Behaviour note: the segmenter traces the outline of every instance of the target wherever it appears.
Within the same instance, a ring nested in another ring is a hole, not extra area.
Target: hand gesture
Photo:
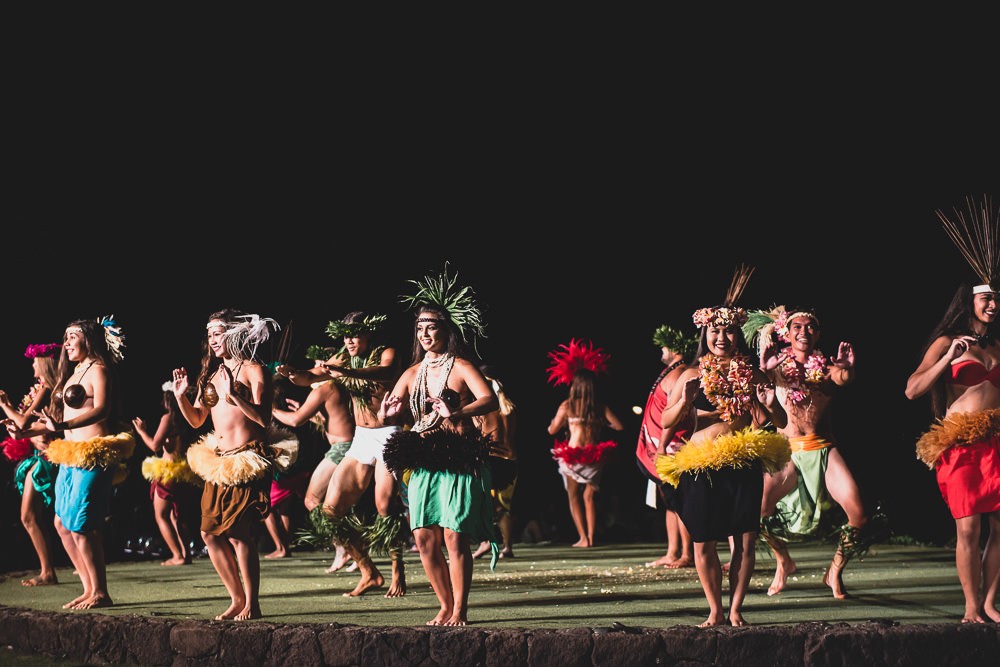
[[[301,404],[298,400],[291,398],[286,397],[285,401],[288,410],[292,411],[296,411],[301,408]]]
[[[969,349],[972,344],[976,342],[976,338],[968,335],[961,335],[953,339],[950,346],[945,354],[945,358],[950,362],[961,356]]]
[[[12,419],[8,418],[1,420],[4,426],[12,439],[18,439],[19,431],[18,427]]]
[[[693,402],[697,395],[700,388],[700,377],[696,375],[686,381],[682,387],[683,396],[683,400],[688,403]]]
[[[138,432],[145,432],[146,429],[145,424],[141,417],[136,417],[131,420],[134,428]]]
[[[50,416],[50,414],[43,410],[37,410],[30,413],[49,431],[55,431],[62,430],[58,427],[58,423]]]
[[[185,394],[189,387],[189,383],[186,369],[184,368],[173,369],[173,392],[176,398],[179,398]]]
[[[769,382],[757,382],[755,386],[757,400],[761,405],[768,406],[772,406],[775,399],[775,392],[774,385]]]
[[[836,366],[845,369],[853,368],[855,363],[855,356],[852,344],[848,342],[840,342],[836,356],[831,362]]]
[[[0,389],[0,404],[9,407],[13,407],[9,397],[4,390]]]
[[[768,336],[763,339],[763,348],[760,352],[760,361],[759,366],[762,371],[769,372],[779,365],[782,358],[779,352],[779,346],[774,341],[772,337]]]
[[[452,414],[452,410],[447,401],[442,396],[438,396],[427,400],[431,408],[439,413],[444,418],[449,418]]]
[[[383,398],[378,415],[382,421],[396,417],[400,413],[402,406],[402,402],[399,396],[388,392]]]

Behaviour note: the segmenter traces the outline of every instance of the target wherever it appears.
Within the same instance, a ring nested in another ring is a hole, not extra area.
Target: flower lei
[[[779,368],[783,379],[788,391],[788,398],[791,403],[797,405],[805,401],[809,396],[813,387],[821,383],[825,379],[827,364],[827,359],[822,353],[817,351],[806,359],[805,363],[800,365],[792,354],[787,354],[781,362]]]
[[[730,422],[742,415],[749,409],[753,395],[753,367],[745,355],[736,355],[729,360],[709,353],[699,359],[700,377],[700,385],[706,397],[720,412],[720,417],[723,421]]]

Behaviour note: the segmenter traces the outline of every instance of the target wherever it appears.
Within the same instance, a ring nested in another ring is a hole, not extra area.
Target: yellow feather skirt
[[[203,485],[203,480],[194,473],[186,460],[173,461],[151,456],[144,459],[141,468],[142,475],[146,480],[158,482],[165,485],[176,483],[183,483],[199,487]]]
[[[49,461],[56,464],[88,469],[116,467],[127,460],[133,453],[135,445],[134,436],[126,431],[115,435],[100,436],[86,440],[76,441],[61,439],[55,440],[49,444],[46,455]]]
[[[788,438],[784,435],[751,427],[736,431],[723,434],[712,440],[703,441],[696,444],[686,443],[674,454],[658,456],[656,460],[657,473],[663,481],[677,487],[681,476],[685,473],[697,473],[729,467],[740,468],[748,465],[755,460],[760,460],[766,473],[777,472],[791,460],[791,452]]]
[[[932,470],[946,449],[952,446],[960,446],[989,441],[1000,434],[1000,408],[981,411],[953,413],[937,421],[917,440],[916,451],[917,458]]]

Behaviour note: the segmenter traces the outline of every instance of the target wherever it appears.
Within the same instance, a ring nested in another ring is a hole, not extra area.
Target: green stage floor
[[[694,568],[671,570],[643,566],[663,554],[663,544],[611,544],[584,549],[552,544],[514,545],[515,558],[500,560],[495,572],[490,572],[487,560],[476,560],[470,599],[469,624],[487,629],[601,627],[619,623],[630,627],[663,627],[698,624],[707,616],[707,606]],[[903,624],[960,622],[964,604],[954,564],[954,551],[949,548],[877,544],[863,560],[852,562],[845,573],[848,600],[835,600],[820,580],[833,552],[833,544],[792,545],[798,571],[790,577],[785,591],[771,598],[765,594],[773,576],[774,558],[758,550],[757,567],[743,611],[750,624],[796,624],[810,621],[854,624],[873,620]],[[402,598],[384,599],[385,588],[355,599],[341,596],[356,585],[358,573],[323,573],[333,557],[330,551],[296,551],[290,559],[261,560],[263,620],[276,623],[332,623],[367,626],[420,626],[435,615],[438,605],[415,552],[406,553],[408,594]],[[228,606],[228,598],[208,558],[199,558],[189,566],[163,567],[155,560],[111,563],[108,567],[109,583],[115,606],[98,610],[64,612],[78,615],[92,613],[210,620]],[[59,586],[21,587],[20,578],[37,573],[7,573],[0,582],[0,605],[62,612],[61,605],[82,592],[70,569],[58,570]],[[388,580],[388,561],[375,561]]]

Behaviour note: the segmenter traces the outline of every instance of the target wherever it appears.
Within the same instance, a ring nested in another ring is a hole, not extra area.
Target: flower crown
[[[105,317],[98,317],[96,321],[104,328],[104,338],[112,357],[115,362],[120,362],[124,357],[125,338],[121,328],[116,322],[113,314]]]
[[[28,345],[25,351],[24,356],[31,359],[38,357],[49,357],[49,358],[57,356],[62,346],[58,343],[53,343],[49,344],[32,344]]]
[[[694,312],[693,317],[694,323],[700,328],[708,326],[742,326],[747,320],[747,311],[741,307],[730,307],[725,306],[716,308],[702,308]]]
[[[807,317],[813,320],[818,327],[819,321],[816,315],[810,311],[801,310],[789,313],[782,305],[780,314],[774,323],[774,332],[783,342],[792,343],[788,336],[790,321],[798,317]]]
[[[698,343],[697,337],[689,336],[682,332],[668,325],[664,324],[655,330],[652,339],[653,344],[662,348],[664,347],[679,354],[684,358],[689,358],[694,352]]]
[[[553,385],[570,384],[575,374],[583,368],[599,374],[607,373],[610,355],[601,348],[594,348],[592,341],[572,339],[568,344],[560,344],[557,349],[547,353],[552,362],[548,368],[548,382]]]
[[[365,334],[375,334],[387,320],[387,315],[381,314],[375,314],[364,317],[361,322],[347,323],[341,320],[330,321],[326,328],[326,332],[332,339],[341,341],[346,337],[355,337]]]

